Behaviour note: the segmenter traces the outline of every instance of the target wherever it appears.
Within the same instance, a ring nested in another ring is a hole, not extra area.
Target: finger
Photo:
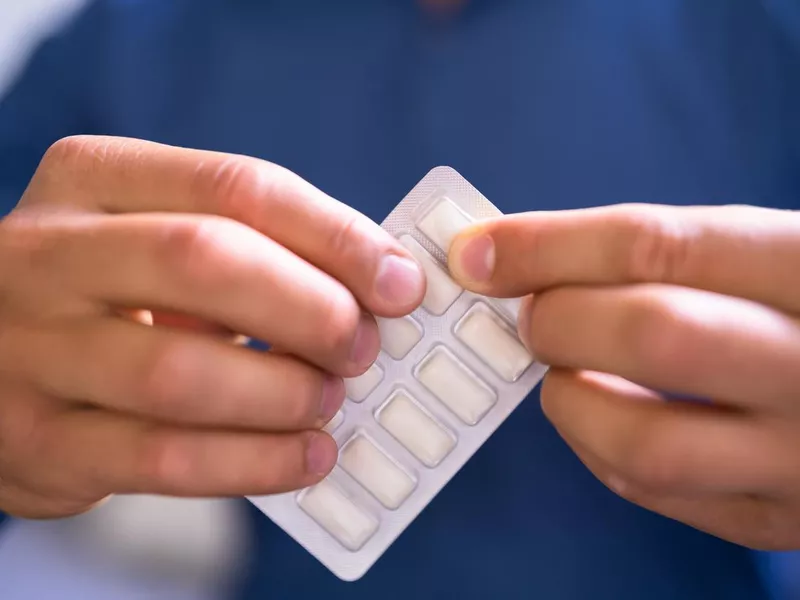
[[[425,284],[421,270],[408,251],[390,235],[365,216],[326,195],[300,177],[278,166],[253,158],[178,148],[130,139],[95,137],[73,137],[54,144],[44,159],[37,175],[35,187],[26,197],[52,197],[72,198],[81,205],[114,213],[145,212],[172,212],[216,215],[239,221],[268,236],[342,282],[370,312],[386,317],[401,316],[416,308],[424,296]]]
[[[102,410],[69,411],[50,429],[48,439],[41,441],[36,456],[40,472],[47,468],[47,477],[41,476],[39,481],[47,481],[51,489],[71,490],[78,486],[102,496],[112,493],[152,494],[194,497],[221,497],[280,493],[302,488],[318,482],[334,467],[338,452],[335,442],[328,434],[318,431],[289,434],[265,434],[183,429],[158,426]]]
[[[675,495],[651,490],[625,480],[599,458],[576,441],[565,437],[566,441],[586,467],[607,487],[618,496],[641,507],[725,540],[754,549],[769,550],[791,550],[797,544],[794,529],[781,524],[787,520],[778,517],[781,506],[780,502],[767,498],[742,494],[704,493],[693,495]]]
[[[268,431],[293,431],[321,427],[335,415],[344,400],[345,392],[343,382],[291,357],[259,353],[199,334],[148,327],[120,319],[106,318],[44,328],[20,327],[8,331],[0,348],[1,364],[10,374],[29,382],[47,394],[171,423]]]
[[[751,207],[679,207],[622,205],[610,207],[573,211],[520,214],[476,224],[455,240],[450,253],[450,267],[455,277],[470,289],[493,296],[519,296],[552,287],[574,284],[615,284],[644,282],[667,283],[708,290],[764,302],[789,311],[800,311],[800,213]]]
[[[654,401],[651,393],[607,375],[579,372],[552,370],[545,380],[542,391],[542,404],[545,414],[564,437],[573,440],[604,462],[625,481],[657,493],[672,494],[723,493],[776,494],[785,493],[788,485],[795,489],[799,453],[790,427],[759,421],[748,415],[704,406]]]
[[[114,305],[155,308],[161,311],[185,314],[224,326],[233,331],[281,346],[331,372],[350,377],[363,373],[377,357],[380,342],[375,320],[365,315],[353,295],[340,283],[269,239],[241,224],[227,219],[169,215],[137,215],[123,217],[97,216],[62,218],[47,230],[48,258],[36,262],[53,278],[58,277],[66,288],[93,299]]]
[[[519,333],[540,361],[557,366],[613,373],[655,389],[709,398],[743,407],[798,413],[800,404],[790,402],[800,385],[800,323],[795,319],[751,301],[685,288],[652,284],[617,287],[563,287],[542,293],[531,303],[523,303]]]
[[[5,514],[13,517],[32,520],[59,519],[78,515],[87,512],[102,503],[103,499],[98,496],[88,496],[81,490],[76,490],[68,496],[60,494],[53,496],[44,495],[8,484],[4,483],[0,491],[0,507]]]

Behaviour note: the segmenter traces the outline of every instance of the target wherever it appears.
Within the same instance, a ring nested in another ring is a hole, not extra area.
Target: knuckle
[[[128,147],[134,143],[130,140],[104,136],[76,135],[63,138],[51,145],[45,153],[40,163],[37,175],[46,177],[48,181],[60,183],[73,178],[77,175],[91,174],[94,170],[113,162],[123,155]]]
[[[360,237],[360,229],[361,217],[357,214],[348,214],[344,219],[336,220],[330,228],[324,247],[327,248],[332,256],[346,256],[352,253],[354,249],[360,248],[361,244],[353,244],[354,240]]]
[[[664,438],[651,428],[641,428],[633,440],[623,448],[618,449],[616,464],[617,468],[623,479],[642,489],[656,491],[674,489],[680,485],[684,478],[684,464],[672,445],[665,443]]]
[[[139,490],[150,491],[167,491],[178,488],[182,482],[191,481],[192,462],[186,447],[179,436],[166,430],[159,430],[154,428],[145,434],[138,452],[134,458],[134,484]]]
[[[117,137],[107,136],[76,135],[63,138],[55,142],[45,153],[40,165],[40,169],[47,171],[51,170],[78,173],[117,161],[124,156],[133,157],[141,153],[140,143],[134,140]]]
[[[187,366],[186,352],[182,344],[170,341],[162,343],[152,351],[145,361],[137,378],[138,384],[133,389],[138,389],[138,395],[132,400],[138,405],[134,408],[147,413],[167,417],[179,417],[190,409],[189,404],[192,394],[188,376],[191,371]]]
[[[80,135],[66,137],[59,140],[52,144],[45,153],[40,164],[40,170],[48,172],[61,169],[74,167],[84,161],[87,156],[92,154],[91,148],[95,142],[93,137]]]
[[[639,363],[662,368],[676,365],[687,352],[685,333],[687,325],[687,316],[680,306],[663,295],[643,294],[632,306],[623,322],[619,338],[628,351]]]
[[[69,203],[71,198],[81,197],[85,183],[111,166],[117,166],[121,163],[139,156],[143,150],[135,140],[106,136],[77,135],[60,139],[50,146],[43,156],[32,182],[23,197],[22,203],[29,204],[43,203],[62,205]]]
[[[196,182],[198,188],[197,198],[204,198],[210,204],[207,208],[209,212],[228,216],[232,218],[242,218],[252,215],[266,197],[272,195],[271,189],[277,185],[279,178],[271,177],[267,166],[263,163],[243,157],[230,156],[217,163],[203,163],[198,167]]]
[[[242,228],[232,221],[223,218],[205,217],[199,219],[174,223],[169,225],[163,239],[163,247],[159,254],[163,259],[170,275],[176,277],[178,281],[200,293],[217,291],[233,281],[234,271],[231,267],[232,258],[230,243],[242,234]]]
[[[208,471],[208,463],[212,458],[196,442],[193,433],[184,432],[153,426],[144,432],[137,453],[133,458],[133,485],[139,490],[162,493],[181,493],[197,484],[197,475]]]
[[[691,262],[691,237],[686,226],[679,218],[664,211],[654,211],[647,207],[635,207],[622,216],[622,228],[629,231],[631,240],[627,262],[628,277],[634,281],[644,281],[671,282],[683,279]]]

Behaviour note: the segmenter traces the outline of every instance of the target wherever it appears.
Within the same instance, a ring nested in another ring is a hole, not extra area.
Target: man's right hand
[[[320,429],[338,410],[345,396],[342,378],[361,375],[378,356],[379,336],[372,314],[396,318],[414,310],[424,296],[424,275],[405,249],[373,222],[280,167],[252,158],[181,149],[127,139],[81,137],[62,140],[50,149],[16,210],[0,223],[0,511],[33,519],[79,514],[113,493],[141,493],[183,496],[234,496],[276,493],[314,484],[329,472],[338,456],[335,442]],[[278,350],[263,354],[231,342],[233,333],[266,341]]]

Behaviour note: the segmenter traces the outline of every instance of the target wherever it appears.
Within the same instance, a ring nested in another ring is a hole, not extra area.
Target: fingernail
[[[422,297],[424,282],[424,276],[416,262],[396,255],[387,255],[381,260],[376,279],[376,291],[385,301],[400,306],[406,306],[416,301]]]
[[[323,421],[327,422],[334,417],[343,404],[345,396],[345,385],[342,378],[326,374],[323,384],[319,418]]]
[[[326,475],[334,466],[338,458],[338,450],[327,434],[319,433],[314,433],[309,436],[306,449],[306,466],[307,472],[316,476]]]
[[[479,234],[462,243],[460,249],[457,249],[454,257],[456,264],[456,269],[460,275],[473,282],[484,283],[491,280],[495,267],[496,254],[494,241],[491,236],[484,234]]]
[[[354,365],[360,369],[366,369],[374,362],[377,357],[380,347],[380,338],[377,325],[372,317],[363,313],[356,332],[350,356],[350,360]]]
[[[519,339],[525,346],[529,353],[533,356],[530,337],[531,335],[531,316],[533,305],[533,296],[528,296],[523,298],[520,304],[517,326],[517,331]]]

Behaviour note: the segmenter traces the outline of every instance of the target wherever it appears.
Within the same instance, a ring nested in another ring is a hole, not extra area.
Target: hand
[[[610,488],[635,503],[734,542],[761,549],[800,549],[800,320],[800,213],[745,207],[701,207],[619,206],[589,210],[517,215],[478,224],[456,239],[450,252],[452,273],[467,287],[483,294],[502,297],[535,294],[524,301],[519,324],[520,335],[536,357],[553,367],[542,387],[543,411],[584,463]]]
[[[380,316],[402,316],[415,308],[424,294],[424,276],[406,251],[378,226],[282,168],[258,160],[111,138],[70,138],[57,143],[47,154],[17,209],[0,224],[0,510],[24,517],[57,517],[82,512],[112,493],[145,493],[184,496],[232,496],[281,492],[313,484],[329,472],[338,456],[335,442],[320,429],[337,412],[345,396],[342,378],[362,374],[376,358],[379,346],[377,325],[360,307]],[[232,333],[267,341],[281,351],[262,354],[230,342]]]

